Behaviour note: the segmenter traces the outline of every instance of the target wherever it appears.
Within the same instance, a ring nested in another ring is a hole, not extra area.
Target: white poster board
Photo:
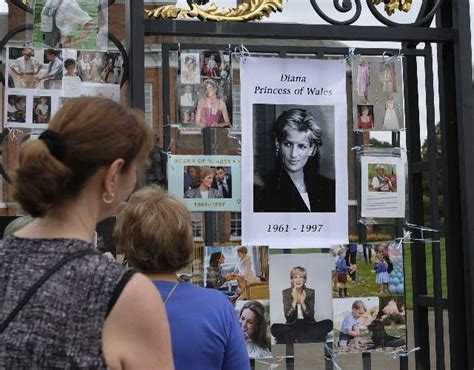
[[[347,115],[346,90],[346,69],[344,61],[331,61],[248,57],[241,62],[242,161],[243,180],[242,185],[242,238],[243,244],[300,247],[315,247],[334,244],[346,243],[348,239],[347,141],[346,135]]]
[[[361,156],[361,217],[394,218],[401,218],[405,217],[405,171],[406,157],[403,152],[401,157],[385,157]]]

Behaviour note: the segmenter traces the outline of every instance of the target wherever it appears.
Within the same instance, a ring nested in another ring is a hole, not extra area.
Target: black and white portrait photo
[[[304,106],[300,105],[283,105],[255,104],[253,112],[254,135],[260,139],[254,142],[254,212],[335,212],[335,175],[334,152],[334,107],[327,105]]]
[[[348,196],[347,191],[347,138],[346,67],[343,61],[282,58],[248,57],[240,66],[241,96],[242,160],[242,226],[242,239],[245,245],[269,245],[273,248],[285,245],[292,245],[296,248],[320,248],[326,245],[340,244],[347,239]]]

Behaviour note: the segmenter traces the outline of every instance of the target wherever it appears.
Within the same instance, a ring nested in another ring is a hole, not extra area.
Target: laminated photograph
[[[311,253],[307,254],[270,254],[270,282],[271,314],[271,325],[272,343],[277,344],[310,343],[327,341],[333,328],[332,315],[332,301],[330,275],[331,277],[331,255],[327,253]]]
[[[348,239],[347,230],[347,199],[346,112],[345,67],[341,61],[332,61],[267,58],[248,58],[241,64],[242,154],[243,173],[254,174],[244,178],[242,190],[244,194],[242,236],[244,244],[267,244],[277,247],[284,244],[301,247],[317,247],[321,245],[346,243]]]
[[[400,218],[405,217],[405,184],[406,178],[405,173],[406,157],[402,151],[402,157],[387,157],[361,156],[361,217]]]
[[[352,90],[354,130],[370,131],[373,130],[380,131],[398,131],[404,128],[404,124],[402,60],[402,56],[369,56],[371,57],[357,55],[354,59],[352,65]]]
[[[235,211],[239,212],[241,208],[240,185],[240,156],[222,156],[218,155],[214,156],[196,155],[170,155],[168,161],[168,187],[169,191],[186,205],[189,211]]]
[[[221,50],[189,50],[180,52],[180,72],[177,79],[177,94],[176,105],[178,116],[178,124],[186,128],[226,128],[232,126],[232,96],[231,65],[229,52]]]

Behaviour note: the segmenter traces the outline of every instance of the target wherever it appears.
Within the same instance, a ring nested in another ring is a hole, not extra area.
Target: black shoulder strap
[[[64,265],[70,261],[88,254],[94,254],[98,252],[92,249],[87,249],[76,252],[66,256],[57,263],[50,269],[44,273],[44,274],[34,285],[30,287],[25,295],[17,305],[7,317],[0,325],[0,333],[2,333],[30,299],[43,284],[57,271]]]

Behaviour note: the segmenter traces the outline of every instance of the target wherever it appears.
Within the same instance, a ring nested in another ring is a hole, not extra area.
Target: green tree
[[[386,141],[381,141],[375,138],[370,138],[369,143],[374,147],[386,148],[390,148],[392,147],[391,143],[390,143]]]
[[[430,225],[431,214],[430,187],[430,171],[428,171],[423,173],[422,188],[423,186],[423,202],[425,225]],[[439,167],[436,175],[437,179],[438,192],[439,218],[439,222],[441,235],[444,235],[444,222],[445,218],[444,211],[444,185],[442,168]],[[441,134],[440,125],[438,122],[435,127],[435,134],[436,138],[435,142],[436,148],[436,159],[438,162],[441,157]],[[428,138],[425,138],[421,148],[422,161],[429,161],[429,149]]]

